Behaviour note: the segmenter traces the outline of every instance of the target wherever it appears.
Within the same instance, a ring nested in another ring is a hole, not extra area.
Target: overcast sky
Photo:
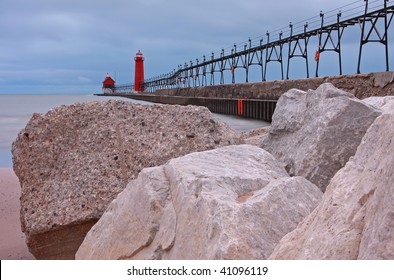
[[[109,1],[95,0],[0,0],[0,93],[92,93],[101,91],[101,84],[107,72],[116,77],[116,82],[120,84],[133,82],[134,73],[134,55],[140,48],[145,58],[145,79],[171,71],[179,65],[200,58],[204,55],[210,56],[211,52],[219,53],[221,49],[261,36],[265,36],[266,31],[274,32],[286,28],[291,20],[294,24],[314,17],[319,18],[320,9],[335,15],[338,8],[350,3],[357,2],[351,7],[363,5],[364,0],[279,0],[273,1],[251,0],[113,0]],[[344,43],[350,47],[346,50],[343,46],[345,56],[352,53],[355,58],[345,58],[345,72],[356,73],[356,60],[360,35],[358,27],[348,34]],[[363,72],[386,70],[382,63],[375,69],[369,64],[375,54],[366,54]],[[391,26],[389,36],[394,41],[393,27]],[[394,66],[394,61],[390,54],[391,70]],[[383,56],[382,47],[379,56]]]

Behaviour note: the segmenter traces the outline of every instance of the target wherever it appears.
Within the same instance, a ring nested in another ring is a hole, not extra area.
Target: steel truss
[[[394,15],[393,10],[394,9],[393,5],[388,7],[387,4],[388,0],[384,0],[384,8],[372,14],[368,12],[369,8],[369,4],[368,0],[363,0],[366,2],[365,7],[365,11],[364,15],[360,21],[361,31],[361,36],[358,62],[357,71],[358,75],[360,72],[360,68],[362,52],[364,45],[371,42],[377,42],[383,44],[385,47],[385,51],[386,71],[389,71],[389,61],[388,38],[388,30]],[[383,31],[383,35],[379,29],[379,22],[383,23]],[[377,35],[374,40],[373,34]]]
[[[337,15],[337,23],[326,27],[324,25],[324,13],[322,12],[320,13],[321,21],[321,27],[317,35],[319,39],[318,54],[328,51],[332,51],[338,53],[339,65],[339,74],[342,75],[342,69],[341,46],[341,39],[346,26],[353,25],[355,24],[348,24],[354,22],[341,23],[340,20],[342,14],[340,11]],[[320,60],[318,57],[316,60],[316,77],[318,77],[319,66],[320,64]]]

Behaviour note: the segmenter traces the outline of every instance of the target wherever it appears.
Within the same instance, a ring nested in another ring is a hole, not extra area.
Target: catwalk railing
[[[315,76],[319,77],[320,57],[323,52],[332,52],[337,55],[339,75],[342,75],[342,47],[341,42],[345,29],[350,26],[360,25],[360,36],[358,52],[357,68],[356,72],[361,74],[361,62],[363,55],[363,50],[366,44],[378,42],[384,46],[385,70],[389,72],[389,45],[388,34],[394,13],[394,5],[387,0],[358,0],[326,13],[320,12],[319,16],[313,17],[298,23],[290,23],[286,29],[282,28],[272,32],[267,32],[265,36],[250,39],[242,44],[241,48],[235,44],[230,48],[224,49],[218,54],[212,53],[210,58],[203,57],[182,65],[170,72],[145,80],[144,84],[146,91],[153,92],[158,89],[215,85],[218,78],[220,84],[225,84],[225,75],[230,73],[231,83],[236,83],[237,69],[243,69],[244,82],[248,83],[251,67],[259,67],[261,77],[261,81],[266,81],[269,63],[275,62],[280,64],[280,76],[282,80],[290,78],[291,62],[293,58],[301,58],[305,60],[305,68],[306,78],[310,78],[309,61],[310,57],[308,50],[311,37],[317,37],[318,47],[313,57],[316,62]],[[116,87],[116,93],[125,93],[132,92],[133,86],[129,84]],[[287,46],[286,77],[284,73],[284,46]]]

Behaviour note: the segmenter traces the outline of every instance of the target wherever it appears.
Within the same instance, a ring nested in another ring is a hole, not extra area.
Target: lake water
[[[148,102],[140,101],[119,97],[102,97],[91,95],[19,95],[14,95],[0,94],[0,167],[12,167],[11,147],[12,143],[15,139],[20,130],[24,128],[31,117],[33,113],[45,113],[49,110],[57,106],[64,105],[69,105],[77,102],[100,101],[104,101],[110,99],[114,99],[127,101],[140,104],[153,104]],[[218,117],[227,123],[234,129],[238,131],[243,131],[268,125],[267,123],[260,121],[241,118],[234,116],[230,116],[215,114]]]

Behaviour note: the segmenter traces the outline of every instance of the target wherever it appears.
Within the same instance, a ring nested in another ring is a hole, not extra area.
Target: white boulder
[[[317,206],[322,194],[317,187],[301,177],[290,178],[280,163],[271,155],[258,147],[247,145],[226,147],[204,152],[194,153],[172,160],[160,167],[145,169],[140,173],[137,179],[130,182],[126,188],[111,204],[102,217],[87,235],[76,255],[76,259],[266,259],[283,236],[296,227],[299,222]]]
[[[366,134],[354,157],[335,175],[323,196],[323,200],[319,205],[297,228],[282,239],[269,258],[274,259],[394,259],[394,151],[394,114],[385,114],[377,118]]]
[[[282,95],[277,104],[269,134],[263,141],[261,147],[271,153],[278,159],[284,163],[286,169],[291,176],[302,176],[315,184],[324,191],[330,180],[338,170],[342,168],[351,156],[353,156],[366,131],[381,111],[362,102],[349,93],[336,88],[331,84],[327,83],[314,90],[310,90],[306,92],[298,90],[291,90]]]

